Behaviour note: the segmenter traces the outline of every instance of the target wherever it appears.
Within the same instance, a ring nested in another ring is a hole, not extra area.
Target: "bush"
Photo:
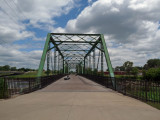
[[[150,80],[159,81],[160,79],[160,68],[150,68],[149,70],[145,71],[144,72],[144,77],[146,80]]]
[[[133,74],[136,79],[137,76],[139,71],[138,68],[134,67],[134,69],[133,67],[131,73]]]
[[[8,97],[8,93],[6,88],[8,87],[6,86],[4,86],[4,81],[1,77],[0,79],[0,99],[3,98],[1,99]]]

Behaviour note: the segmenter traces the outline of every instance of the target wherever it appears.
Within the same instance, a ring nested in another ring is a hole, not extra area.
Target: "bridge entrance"
[[[106,44],[103,34],[82,34],[62,33],[48,33],[40,63],[37,76],[41,77],[45,62],[46,60],[47,66],[47,74],[49,75],[50,72],[54,73],[63,74],[67,74],[73,72],[75,72],[82,75],[89,74],[93,74],[91,75],[97,74],[97,73],[102,75],[103,77],[104,63],[106,63],[107,64],[110,77],[114,78],[114,74],[113,70]],[[112,80],[112,81],[114,85],[114,80]],[[100,66],[99,68],[97,67]]]
[[[106,64],[107,62],[109,72],[111,77],[115,77],[113,72],[112,67],[107,48],[103,34],[80,34],[60,33],[48,33],[46,41],[41,59],[39,67],[38,76],[41,76],[46,58],[47,58],[47,71],[51,70],[49,69],[50,63],[51,65],[53,70],[64,74],[67,73],[71,72],[71,71],[79,73],[84,74],[91,71],[96,71],[98,68],[99,59],[96,61],[95,60],[99,50],[99,56],[101,56],[101,72],[103,72],[103,56],[105,56]],[[53,55],[51,52],[52,50],[54,53]],[[96,66],[96,62],[97,62],[97,65]]]

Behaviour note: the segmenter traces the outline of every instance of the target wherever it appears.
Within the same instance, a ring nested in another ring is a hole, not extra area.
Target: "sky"
[[[87,0],[28,0],[0,0],[0,66],[6,65],[15,66],[18,68],[24,67],[37,69],[38,68],[44,45],[46,39],[47,33],[57,33],[61,32],[70,33],[100,33],[104,34],[113,67],[120,66],[126,61],[132,61],[134,64],[134,66],[142,66],[146,63],[148,59],[160,58],[160,48],[159,50],[160,42],[160,0]]]

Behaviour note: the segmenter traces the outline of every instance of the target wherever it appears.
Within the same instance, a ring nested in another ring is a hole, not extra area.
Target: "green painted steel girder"
[[[100,36],[100,34],[88,34],[76,33],[51,33],[51,35],[70,35],[77,36],[75,35],[88,36]]]
[[[88,50],[69,50],[65,49],[67,50],[60,50],[63,51],[90,51]]]
[[[48,49],[49,52],[51,50],[56,47],[54,45],[53,47]],[[62,42],[59,44],[57,44],[58,47],[61,43],[62,45]]]
[[[51,34],[49,33],[48,32],[47,37],[43,51],[41,59],[39,66],[37,77],[40,77],[43,71],[43,69],[45,61],[48,48],[50,40]]]
[[[92,51],[95,47],[100,41],[100,38],[99,38],[92,47],[85,56],[84,58],[86,58]]]
[[[100,36],[102,43],[104,51],[104,53],[106,61],[109,71],[111,77],[114,77],[114,74],[111,62],[107,48],[106,43],[104,37],[104,35],[102,34],[100,35],[101,37]]]
[[[56,42],[69,43],[95,43],[95,41],[54,41]]]
[[[55,45],[56,49],[62,57],[63,58],[64,58],[63,54],[62,54],[60,49],[59,49],[57,44],[55,42],[52,37],[51,37],[50,41]]]
[[[108,68],[110,76],[112,79],[112,83],[114,88],[116,89],[115,79],[114,76],[115,78],[114,74],[111,62],[107,48],[106,43],[104,37],[103,33],[102,35],[101,33],[101,39],[104,51],[104,56],[105,54],[106,61]]]

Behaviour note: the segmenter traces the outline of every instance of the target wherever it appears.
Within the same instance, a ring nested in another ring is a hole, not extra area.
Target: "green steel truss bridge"
[[[47,73],[49,76],[49,71],[55,72],[55,71],[61,74],[66,74],[70,72],[71,70],[75,69],[78,74],[87,74],[90,72],[94,73],[94,72],[98,70],[99,62],[101,69],[101,73],[103,73],[103,67],[104,67],[103,63],[106,62],[110,76],[110,77],[114,78],[114,73],[112,67],[112,66],[107,48],[103,34],[84,34],[64,33],[48,33],[43,51],[41,59],[39,66],[37,77],[40,77],[42,74],[42,70],[43,72],[45,61],[47,64]],[[96,56],[98,55],[97,62],[96,60]],[[102,59],[105,58],[105,62],[104,59]],[[50,68],[51,65],[51,70]]]

